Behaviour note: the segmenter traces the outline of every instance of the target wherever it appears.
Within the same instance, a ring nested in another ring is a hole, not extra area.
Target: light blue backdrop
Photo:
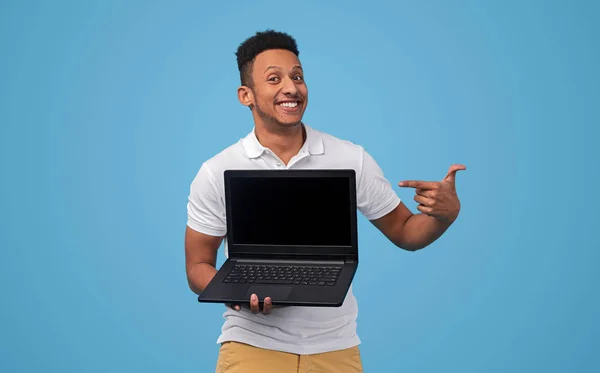
[[[469,168],[456,176],[463,209],[459,219],[443,238],[418,254],[395,248],[362,217],[360,223],[360,269],[354,285],[360,306],[359,329],[366,372],[597,372],[600,328],[598,216],[598,133],[600,100],[598,2],[518,1],[472,1],[267,2],[263,1],[214,2],[2,1],[0,7],[0,64],[1,244],[0,372],[213,372],[217,354],[216,341],[222,322],[220,305],[200,305],[185,283],[183,239],[189,184],[202,162],[246,134],[252,128],[250,113],[236,101],[238,78],[234,53],[238,43],[258,30],[273,28],[291,33],[298,40],[311,96],[305,122],[316,128],[361,144],[375,157],[394,186],[402,179],[441,180],[452,163],[463,163]],[[414,212],[413,190],[396,188]]]

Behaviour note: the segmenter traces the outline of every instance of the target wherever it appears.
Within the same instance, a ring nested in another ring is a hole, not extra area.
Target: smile
[[[289,108],[294,108],[298,106],[298,102],[283,102],[278,105]]]

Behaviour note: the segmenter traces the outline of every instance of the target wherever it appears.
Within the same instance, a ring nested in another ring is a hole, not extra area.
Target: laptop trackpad
[[[292,286],[283,286],[275,285],[277,286],[259,285],[254,285],[249,288],[244,298],[250,299],[252,294],[257,294],[259,301],[264,301],[264,297],[270,297],[272,301],[279,301],[286,300],[288,296],[292,289]]]

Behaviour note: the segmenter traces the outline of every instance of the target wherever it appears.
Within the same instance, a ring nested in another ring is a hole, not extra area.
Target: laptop
[[[344,301],[358,266],[356,182],[355,170],[342,169],[320,170],[269,170],[228,170],[224,171],[228,258],[198,298],[199,302],[248,304],[253,293],[257,295],[262,306],[265,297],[270,297],[274,305],[326,307],[340,307]]]

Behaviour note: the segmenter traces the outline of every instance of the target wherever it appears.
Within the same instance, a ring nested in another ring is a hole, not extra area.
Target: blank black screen
[[[334,177],[320,178],[312,177],[250,177],[235,177],[230,180],[231,218],[233,243],[237,245],[296,245],[351,246],[351,198],[348,178]]]

